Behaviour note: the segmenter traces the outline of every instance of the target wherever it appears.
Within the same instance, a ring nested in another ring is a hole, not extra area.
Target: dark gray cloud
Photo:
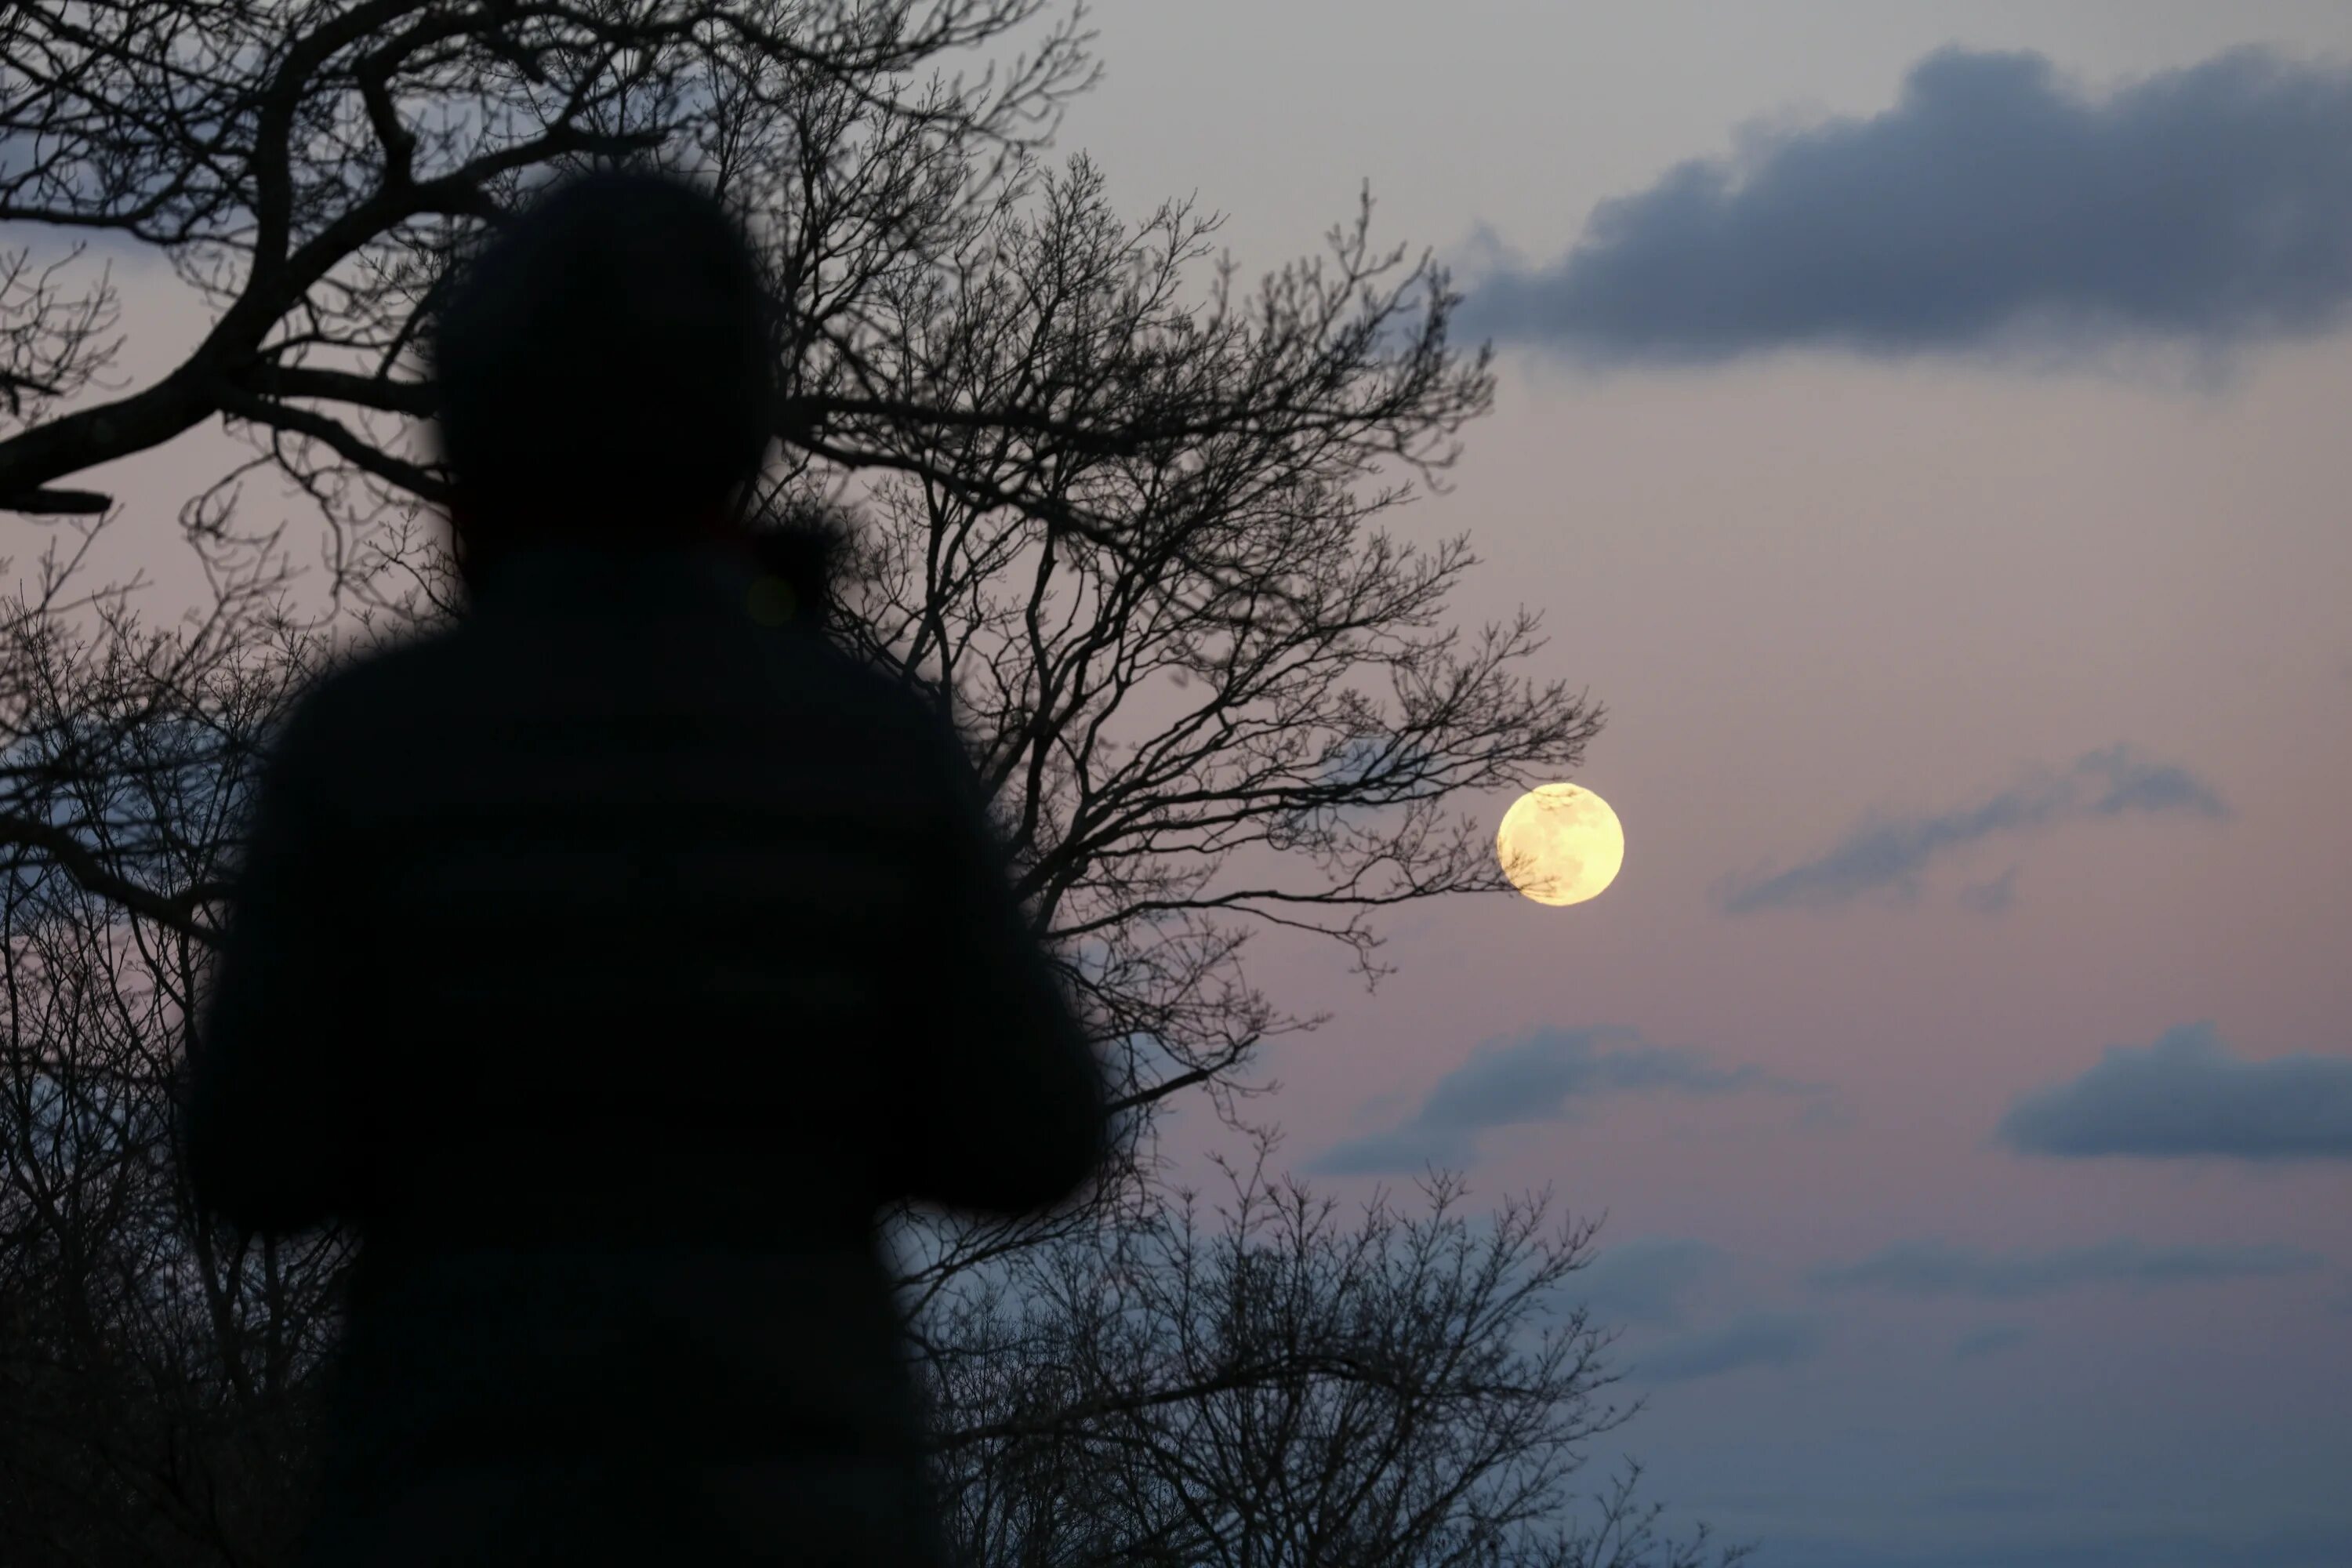
[[[2173,1028],[2147,1047],[2114,1047],[2078,1078],[2026,1094],[2012,1105],[1995,1131],[1998,1141],[2019,1152],[2070,1157],[2222,1158],[2258,1162],[2352,1158],[2352,1058],[2301,1053],[2263,1060],[2242,1060],[2231,1055],[2208,1022]]]
[[[2342,1568],[2352,1562],[2352,1529],[2339,1523],[2274,1525],[2224,1514],[2207,1528],[2102,1519],[2086,1528],[2077,1517],[2071,1527],[1990,1541],[1969,1531],[1914,1528],[1903,1541],[1815,1533],[1810,1521],[1799,1520],[1769,1533],[1771,1562],[1810,1568]],[[2024,1489],[1983,1488],[1975,1510],[1956,1504],[1946,1521],[1958,1523],[1964,1510],[1995,1521],[2006,1515],[2028,1518],[2042,1510]],[[2049,1509],[2083,1509],[2081,1499],[2061,1492],[2047,1495]]]
[[[1814,1285],[1830,1289],[1866,1289],[1919,1297],[1958,1297],[1999,1300],[2044,1296],[2087,1286],[2119,1284],[2139,1290],[2180,1284],[2277,1276],[2319,1268],[2324,1260],[2305,1249],[2274,1245],[2150,1247],[2126,1237],[2089,1247],[2035,1253],[1989,1254],[1933,1241],[1897,1243],[1855,1263],[1822,1267],[1810,1273]]]
[[[2352,293],[2352,72],[2248,47],[2095,97],[2071,85],[2049,58],[2029,52],[1978,52],[1954,46],[1915,63],[1893,109],[1799,129],[1747,128],[1733,156],[1680,163],[1647,189],[1598,204],[1578,245],[1549,267],[1501,263],[1470,285],[1462,326],[1472,334],[1547,343],[1587,363],[1715,363],[1754,352],[1808,345],[1891,356],[1927,352],[2002,353],[2033,342],[2047,357],[2135,338],[2186,343],[2216,359],[2238,344],[2326,332],[2342,321]]]
[[[1646,1238],[1603,1248],[1588,1267],[1575,1274],[1563,1288],[1563,1295],[1588,1308],[1597,1325],[1635,1324],[1670,1328],[1681,1326],[1681,1299],[1724,1259],[1718,1249],[1706,1243],[1687,1238]]]
[[[1995,1324],[1975,1331],[1962,1337],[1953,1347],[1952,1359],[1957,1362],[1969,1361],[2022,1345],[2031,1335],[2025,1328],[2011,1324]]]
[[[2129,746],[2117,745],[2086,754],[2063,772],[2042,769],[1979,803],[1939,813],[1911,816],[1873,815],[1822,854],[1789,869],[1733,880],[1723,899],[1725,911],[1736,914],[1774,908],[1831,909],[1879,890],[1914,899],[1922,874],[1931,862],[1989,838],[2035,832],[2064,823],[2139,813],[2183,814],[2218,820],[2229,813],[2216,791],[2181,767],[2144,758]],[[2006,876],[1988,888],[1970,889],[1964,897],[1971,907],[1996,911],[2014,896]]]
[[[1650,1046],[1631,1027],[1604,1026],[1580,1029],[1538,1029],[1516,1038],[1480,1044],[1465,1065],[1441,1079],[1412,1114],[1392,1128],[1345,1141],[1326,1152],[1307,1168],[1313,1173],[1344,1174],[1418,1171],[1430,1164],[1459,1169],[1474,1161],[1477,1133],[1504,1126],[1573,1121],[1586,1103],[1607,1096],[1661,1092],[1706,1097],[1749,1091],[1799,1094],[1819,1100],[1825,1089],[1780,1078],[1752,1066],[1726,1068],[1712,1066],[1695,1049]]]
[[[1786,1367],[1810,1361],[1818,1354],[1823,1338],[1820,1324],[1810,1317],[1784,1312],[1756,1310],[1720,1327],[1673,1340],[1644,1352],[1631,1366],[1628,1376],[1642,1383],[1661,1384],[1690,1381],[1759,1366]]]

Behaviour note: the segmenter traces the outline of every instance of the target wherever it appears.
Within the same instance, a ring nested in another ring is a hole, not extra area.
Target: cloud
[[[1917,60],[1886,112],[1801,127],[1747,126],[1732,157],[1684,161],[1646,189],[1598,204],[1579,243],[1559,262],[1533,268],[1504,260],[1470,287],[1461,325],[1467,333],[1544,343],[1585,363],[1706,363],[1788,347],[1824,347],[1890,358],[1927,352],[2001,353],[2033,340],[2064,356],[2126,340],[2185,342],[2217,363],[2235,345],[2328,331],[2352,297],[2352,72],[2245,47],[2093,97],[2068,83],[2046,57],[1951,47]]]
[[[1645,1352],[1631,1369],[1628,1375],[1652,1384],[1685,1382],[1758,1366],[1787,1367],[1811,1360],[1819,1352],[1822,1336],[1819,1324],[1811,1318],[1783,1312],[1751,1312],[1718,1329],[1685,1336]]]
[[[1680,1327],[1680,1299],[1723,1260],[1720,1250],[1694,1239],[1648,1238],[1605,1248],[1562,1288],[1565,1294],[1588,1309],[1595,1321],[1601,1324],[1631,1323],[1668,1328]]]
[[[2063,1491],[2045,1494],[2046,1505],[2025,1489],[1978,1488],[1979,1506],[1969,1508],[1969,1489],[1956,1492],[1945,1522],[1958,1524],[1968,1512],[1983,1521],[2036,1521],[2050,1510],[2066,1509],[2068,1516],[2050,1521],[2048,1526],[1987,1537],[1975,1531],[1922,1529],[1914,1521],[1904,1540],[1872,1531],[1856,1536],[1815,1533],[1811,1519],[1771,1531],[1772,1561],[1816,1568],[2342,1568],[2352,1562],[2352,1530],[2339,1523],[2273,1525],[2255,1515],[2194,1525],[2171,1521],[2116,1523],[2105,1510]]]
[[[1994,1485],[1978,1485],[1949,1488],[1928,1495],[1925,1500],[1931,1506],[1953,1511],[1969,1513],[2009,1514],[2046,1510],[2061,1502],[2063,1495],[2044,1489]]]
[[[1401,733],[1379,732],[1350,735],[1328,743],[1316,766],[1318,782],[1360,792],[1355,805],[1391,804],[1402,797],[1417,797],[1443,762],[1428,746]]]
[[[2210,1022],[2173,1028],[2147,1047],[2114,1047],[2079,1078],[2021,1096],[2001,1119],[1994,1137],[2018,1152],[2069,1157],[2223,1158],[2259,1162],[2352,1158],[2352,1058],[2302,1053],[2257,1061],[2239,1060],[2221,1044]]]
[[[2019,1346],[2030,1337],[2028,1330],[2016,1325],[1996,1324],[1980,1329],[1962,1337],[1954,1346],[1951,1358],[1956,1362],[1965,1362]]]
[[[2130,813],[2184,814],[2214,820],[2228,816],[2228,808],[2213,789],[2179,766],[2146,760],[2128,746],[2118,745],[2085,754],[2063,773],[2042,769],[1977,804],[1935,814],[1905,816],[1874,814],[1822,854],[1787,870],[1733,880],[1722,902],[1727,913],[1738,914],[1770,908],[1832,909],[1875,890],[1916,898],[1921,875],[1930,862],[1988,838],[2039,831],[2065,822],[2113,817]],[[1988,888],[1970,889],[1962,900],[1978,910],[2002,908],[2012,895],[2007,875]]]
[[[1986,882],[1964,887],[1955,895],[1955,901],[1964,908],[1988,916],[2005,913],[2014,901],[2014,884],[2020,867],[2012,864],[1997,878]]]
[[[1630,1027],[1606,1026],[1570,1030],[1538,1029],[1509,1040],[1481,1043],[1465,1064],[1439,1080],[1414,1112],[1393,1128],[1344,1141],[1309,1164],[1309,1172],[1335,1174],[1417,1171],[1430,1164],[1459,1168],[1471,1163],[1478,1132],[1509,1125],[1573,1121],[1584,1103],[1607,1096],[1658,1091],[1704,1097],[1749,1091],[1822,1095],[1821,1087],[1792,1082],[1750,1066],[1726,1069],[1711,1066],[1694,1049],[1649,1046]]]
[[[2304,1249],[2274,1245],[2150,1247],[2128,1237],[2088,1247],[2039,1253],[1986,1254],[1934,1241],[1897,1243],[1853,1264],[1819,1267],[1809,1277],[1817,1287],[1832,1289],[1870,1289],[1915,1297],[1958,1297],[2000,1301],[2045,1296],[2085,1286],[2123,1283],[2138,1291],[2170,1285],[2284,1275],[2319,1268],[2325,1260]]]

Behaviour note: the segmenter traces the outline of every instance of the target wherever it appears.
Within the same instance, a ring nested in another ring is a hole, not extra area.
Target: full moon
[[[1625,843],[1619,817],[1602,798],[1577,784],[1546,784],[1520,796],[1505,814],[1496,836],[1496,855],[1506,877],[1528,898],[1547,905],[1564,906],[1592,899],[1612,884],[1622,866]]]

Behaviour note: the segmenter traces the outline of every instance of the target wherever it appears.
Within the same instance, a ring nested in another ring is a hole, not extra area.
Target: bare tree
[[[1378,1194],[1352,1229],[1335,1224],[1336,1203],[1265,1173],[1264,1141],[1252,1166],[1223,1165],[1232,1194],[1205,1231],[1192,1195],[1134,1221],[1034,1253],[957,1295],[958,1342],[985,1349],[944,1369],[941,1467],[960,1541],[974,1562],[1039,1564],[1178,1563],[1237,1568],[1417,1568],[1474,1563],[1549,1568],[1619,1568],[1629,1563],[1696,1563],[1708,1538],[1657,1542],[1654,1512],[1633,1508],[1629,1476],[1581,1528],[1562,1522],[1580,1444],[1622,1426],[1636,1407],[1603,1405],[1605,1335],[1562,1292],[1590,1259],[1591,1223],[1545,1228],[1549,1194],[1508,1203],[1482,1227],[1457,1212],[1465,1189],[1450,1176],[1424,1182],[1425,1212],[1409,1220]]]
[[[151,384],[90,401],[117,344],[107,275],[74,292],[70,262],[0,266],[0,507],[91,538],[114,502],[70,480],[216,420],[257,450],[181,510],[218,606],[171,634],[142,633],[115,589],[73,600],[53,557],[0,650],[0,838],[13,858],[2,1296],[40,1352],[4,1364],[74,1436],[45,1447],[27,1414],[0,1444],[9,1477],[64,1510],[142,1499],[173,1549],[68,1521],[36,1561],[275,1561],[348,1243],[332,1234],[273,1245],[216,1233],[185,1207],[160,1108],[213,935],[255,759],[290,692],[377,637],[427,633],[457,609],[447,552],[421,521],[447,482],[417,434],[436,405],[422,342],[450,269],[549,176],[600,161],[657,164],[709,179],[751,223],[782,300],[775,458],[755,502],[769,514],[846,503],[862,520],[832,633],[933,690],[957,719],[1013,847],[1021,889],[1118,1079],[1125,1158],[1096,1204],[1044,1224],[887,1215],[940,1425],[940,1458],[985,1562],[1337,1562],[1410,1518],[1408,1562],[1648,1563],[1649,1555],[1499,1556],[1556,1499],[1570,1431],[1599,1430],[1581,1361],[1537,1362],[1465,1396],[1438,1363],[1496,1365],[1514,1286],[1465,1308],[1388,1218],[1339,1239],[1291,1199],[1292,1249],[1254,1250],[1258,1198],[1202,1243],[1154,1157],[1159,1109],[1195,1090],[1238,1127],[1258,1045],[1314,1025],[1259,993],[1244,963],[1256,931],[1311,932],[1377,980],[1381,910],[1504,885],[1464,796],[1573,767],[1600,714],[1560,683],[1522,674],[1542,644],[1533,615],[1465,631],[1446,601],[1473,560],[1465,539],[1401,542],[1383,515],[1436,485],[1494,390],[1486,353],[1455,350],[1444,272],[1371,242],[1369,200],[1327,249],[1244,291],[1211,256],[1216,220],[1173,204],[1130,226],[1111,210],[1093,166],[1038,157],[1062,105],[1094,78],[1081,13],[1047,17],[1039,0],[22,0],[0,24],[0,221],[158,250],[216,313],[194,350]],[[289,476],[317,507],[327,544],[327,618],[305,624],[289,608],[282,521],[239,520],[237,480],[261,465]],[[1054,1282],[1112,1246],[1164,1343],[1122,1337]],[[1246,1409],[1288,1431],[1213,1471],[1171,1465],[1176,1440]],[[1365,1346],[1357,1312],[1383,1291],[1437,1311],[1435,1338]],[[1254,1514],[1272,1468],[1313,1462],[1354,1500]],[[1029,49],[972,79],[935,69],[1027,35]],[[81,1399],[110,1361],[136,1364],[116,1405]],[[1238,1316],[1202,1320],[1216,1269]],[[1388,1437],[1340,1453],[1339,1428]]]
[[[121,587],[70,596],[74,561],[52,553],[0,613],[4,776],[16,819],[0,892],[6,1026],[0,1033],[0,1557],[28,1563],[282,1562],[300,1515],[319,1370],[333,1329],[346,1238],[329,1233],[276,1241],[220,1230],[189,1204],[177,1155],[173,1093],[192,991],[211,947],[206,913],[226,883],[244,792],[260,760],[265,730],[304,673],[304,646],[252,600],[226,594],[211,616],[163,633],[142,629]]]

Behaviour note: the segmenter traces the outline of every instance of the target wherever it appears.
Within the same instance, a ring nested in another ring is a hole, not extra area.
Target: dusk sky
[[[1389,521],[1414,539],[1468,531],[1482,559],[1455,602],[1466,623],[1540,607],[1552,638],[1532,671],[1587,689],[1609,715],[1579,774],[1623,820],[1624,868],[1599,899],[1563,909],[1503,897],[1420,906],[1385,925],[1396,973],[1368,996],[1332,948],[1267,942],[1254,976],[1285,1007],[1334,1016],[1262,1058],[1286,1163],[1353,1202],[1439,1162],[1468,1172],[1475,1209],[1549,1184],[1566,1213],[1607,1218],[1584,1289],[1646,1414],[1592,1454],[1591,1488],[1631,1452],[1676,1522],[1764,1543],[1755,1568],[2345,1568],[2352,1545],[2352,6],[2233,0],[1731,5],[1335,0],[1107,0],[1096,9],[1106,77],[1066,125],[1133,218],[1172,195],[1220,211],[1244,277],[1315,250],[1370,181],[1379,239],[1430,246],[1456,267],[1474,328],[1500,349],[1497,412],[1470,428],[1453,489]],[[148,521],[102,554],[100,576],[155,550],[180,500],[246,450],[210,432],[87,482],[113,489]],[[169,366],[205,324],[155,266],[125,276],[126,378]],[[1170,1131],[1193,1169],[1220,1130],[1189,1105]]]
[[[1568,1211],[1607,1217],[1586,1289],[1647,1413],[1619,1435],[1675,1517],[1765,1542],[1759,1568],[2341,1568],[2352,1552],[2352,824],[2342,805],[2352,773],[2352,12],[2335,5],[1547,5],[1125,0],[1098,11],[1106,79],[1067,127],[1130,212],[1186,193],[1219,211],[1245,275],[1313,250],[1370,179],[1381,237],[1436,247],[1503,353],[1497,413],[1470,431],[1455,489],[1396,521],[1417,538],[1469,529],[1484,561],[1459,601],[1468,619],[1541,606],[1553,637],[1541,662],[1609,710],[1580,775],[1625,823],[1624,870],[1600,899],[1560,910],[1514,898],[1422,908],[1389,926],[1397,973],[1369,998],[1328,952],[1268,945],[1260,984],[1331,1023],[1266,1054],[1286,1161],[1352,1200],[1437,1162],[1467,1169],[1476,1202],[1549,1184]],[[1218,1143],[1199,1111],[1174,1129],[1188,1151]]]

